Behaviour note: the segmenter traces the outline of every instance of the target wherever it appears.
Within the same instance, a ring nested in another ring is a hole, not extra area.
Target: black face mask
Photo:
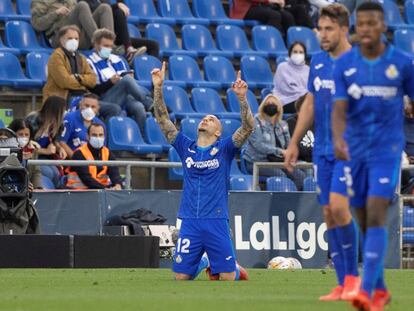
[[[277,106],[273,104],[268,104],[270,105],[266,105],[263,110],[264,113],[269,116],[272,117],[278,113],[278,108]]]

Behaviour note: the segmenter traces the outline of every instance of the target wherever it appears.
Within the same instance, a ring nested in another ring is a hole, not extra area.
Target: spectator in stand
[[[88,57],[88,62],[98,77],[96,87],[90,90],[99,96],[101,101],[109,104],[121,111],[121,107],[125,105],[127,115],[132,117],[136,121],[140,128],[142,133],[144,133],[146,115],[146,111],[150,111],[153,101],[150,92],[145,88],[139,85],[133,76],[133,71],[128,71],[122,59],[116,55],[112,54],[115,38],[115,34],[109,30],[103,29],[98,29],[93,36],[94,53]]]
[[[94,32],[99,28],[106,28],[113,31],[114,27],[112,12],[111,7],[107,4],[100,4],[92,14],[91,10],[86,2],[77,2],[77,0],[32,0],[31,7],[31,13],[32,15],[31,22],[34,28],[40,32],[44,32],[54,48],[56,48],[61,44],[59,32],[62,27],[69,25],[76,25],[80,30],[80,39],[78,39],[80,49],[89,49],[91,45],[91,39]]]
[[[128,27],[127,17],[130,15],[130,10],[123,0],[117,0],[116,3],[111,4],[111,0],[80,0],[87,2],[93,12],[103,3],[111,5],[113,14],[114,24],[114,31],[116,35],[115,45],[118,47],[114,51],[114,53],[119,55],[123,54],[127,51],[126,55],[127,61],[131,64],[135,55],[146,53],[155,57],[159,57],[159,45],[157,41],[144,38],[130,38]]]
[[[66,108],[66,102],[64,98],[55,96],[50,96],[43,104],[42,108],[38,111],[32,112],[27,116],[26,120],[33,129],[34,139],[40,146],[37,152],[39,159],[66,159],[67,155],[65,151],[60,145],[59,140],[63,127],[63,120]],[[40,166],[42,175],[50,180],[56,188],[60,188],[60,178],[63,172],[61,166]]]
[[[280,64],[277,68],[274,78],[274,86],[273,93],[283,103],[283,109],[285,113],[295,113],[295,101],[307,93],[307,84],[309,73],[309,67],[305,61],[307,57],[306,48],[301,42],[293,42],[288,51],[289,60]]]
[[[97,116],[99,113],[99,103],[98,98],[95,94],[89,93],[84,95],[79,105],[79,109],[75,111],[66,114],[63,122],[64,128],[60,138],[60,143],[62,147],[66,151],[68,158],[72,158],[74,151],[78,148],[87,143],[87,130],[92,123],[101,124],[105,128],[104,124]]]
[[[68,168],[67,183],[67,187],[73,189],[106,189],[121,190],[121,180],[118,168],[115,166],[97,166],[81,167],[77,166]],[[105,145],[105,130],[102,124],[92,123],[88,129],[88,143],[83,145],[74,152],[73,156],[73,160],[103,160],[101,161],[116,160],[109,150]]]
[[[20,148],[22,148],[23,156],[23,166],[27,168],[29,175],[29,180],[31,184],[31,188],[38,189],[42,189],[41,171],[39,166],[27,166],[27,161],[33,159],[37,159],[38,157],[37,152],[40,147],[36,142],[32,140],[33,132],[30,125],[26,120],[22,119],[14,119],[10,124],[8,128],[16,133],[18,143]]]
[[[295,25],[298,26],[307,27],[313,29],[314,27],[314,23],[313,23],[310,15],[311,9],[311,8],[310,4],[308,0],[283,0],[285,3],[284,9],[291,13],[293,16],[295,20]]]
[[[413,108],[407,100],[405,104],[404,133],[405,131],[406,144],[404,149],[405,155],[405,162],[410,165],[414,165],[414,113]],[[408,194],[414,194],[414,169],[407,170],[402,170],[402,180],[401,182],[402,186],[402,192]],[[410,202],[414,207],[414,199]]]
[[[246,163],[246,168],[251,175],[253,171],[253,162],[278,162],[282,163],[284,160],[284,155],[290,141],[290,136],[288,126],[282,119],[283,113],[283,107],[278,98],[271,94],[265,97],[260,105],[258,114],[255,117],[255,129],[253,133],[248,139],[243,156]],[[284,169],[276,168],[260,168],[260,176],[286,176],[294,182],[298,190],[302,190],[305,174],[300,170],[296,168],[292,174]]]
[[[299,144],[299,161],[312,162],[312,153],[314,141],[314,134],[312,129],[309,129],[302,139]],[[295,103],[296,112],[293,116],[289,117],[286,121],[288,125],[289,129],[290,137],[292,137],[298,118],[299,112],[306,96],[306,94],[298,99]]]

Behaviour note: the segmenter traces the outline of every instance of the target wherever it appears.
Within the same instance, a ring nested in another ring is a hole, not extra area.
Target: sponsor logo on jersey
[[[384,99],[391,98],[396,96],[398,92],[398,88],[397,87],[387,86],[365,86],[361,87],[355,83],[354,83],[349,86],[349,87],[347,91],[348,95],[349,95],[355,99],[358,100],[362,97],[362,95],[366,97],[380,97]]]
[[[335,86],[334,81],[332,80],[320,79],[318,75],[314,80],[313,84],[316,91],[320,91],[321,89],[325,89],[334,90]]]
[[[219,168],[220,164],[218,160],[219,159],[215,159],[203,161],[194,162],[194,160],[190,157],[188,157],[185,161],[187,168],[189,168],[193,167],[199,169],[206,169],[204,168],[211,169],[215,169]]]

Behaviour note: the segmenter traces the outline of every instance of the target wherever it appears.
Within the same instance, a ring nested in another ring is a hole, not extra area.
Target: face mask
[[[74,52],[77,51],[79,44],[78,40],[74,39],[70,39],[66,41],[64,45],[65,49],[70,52]]]
[[[81,114],[84,119],[88,121],[91,121],[96,115],[96,114],[93,109],[89,107],[90,108],[88,108],[81,110]]]
[[[104,59],[108,59],[110,56],[112,52],[112,48],[104,47],[102,47],[100,51],[98,53],[100,57]]]
[[[105,138],[103,137],[95,137],[91,136],[89,142],[90,144],[93,148],[98,149],[102,148],[104,146]]]
[[[301,53],[295,53],[293,54],[292,54],[290,58],[295,65],[300,65],[304,64],[305,60],[305,55]]]
[[[278,108],[277,106],[273,104],[268,104],[270,105],[266,105],[263,110],[264,113],[269,116],[272,117],[278,113]]]
[[[17,139],[20,147],[22,148],[26,146],[29,142],[29,138],[27,137],[18,137]]]

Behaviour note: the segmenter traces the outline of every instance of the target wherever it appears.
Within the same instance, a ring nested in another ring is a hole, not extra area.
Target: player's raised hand
[[[162,64],[162,69],[156,68],[151,71],[152,80],[154,87],[161,87],[163,84],[164,79],[165,75],[166,67],[166,63],[165,60]]]
[[[335,157],[340,160],[349,161],[350,159],[349,153],[348,146],[346,142],[343,138],[336,140],[334,145],[335,153]]]
[[[284,158],[284,165],[288,171],[292,173],[294,169],[294,165],[296,164],[298,157],[299,153],[299,149],[297,145],[290,143],[285,153]]]
[[[234,91],[237,96],[242,97],[246,96],[247,91],[248,87],[247,83],[241,79],[241,71],[238,71],[237,74],[237,78],[235,82],[233,82],[232,86],[232,90]]]

